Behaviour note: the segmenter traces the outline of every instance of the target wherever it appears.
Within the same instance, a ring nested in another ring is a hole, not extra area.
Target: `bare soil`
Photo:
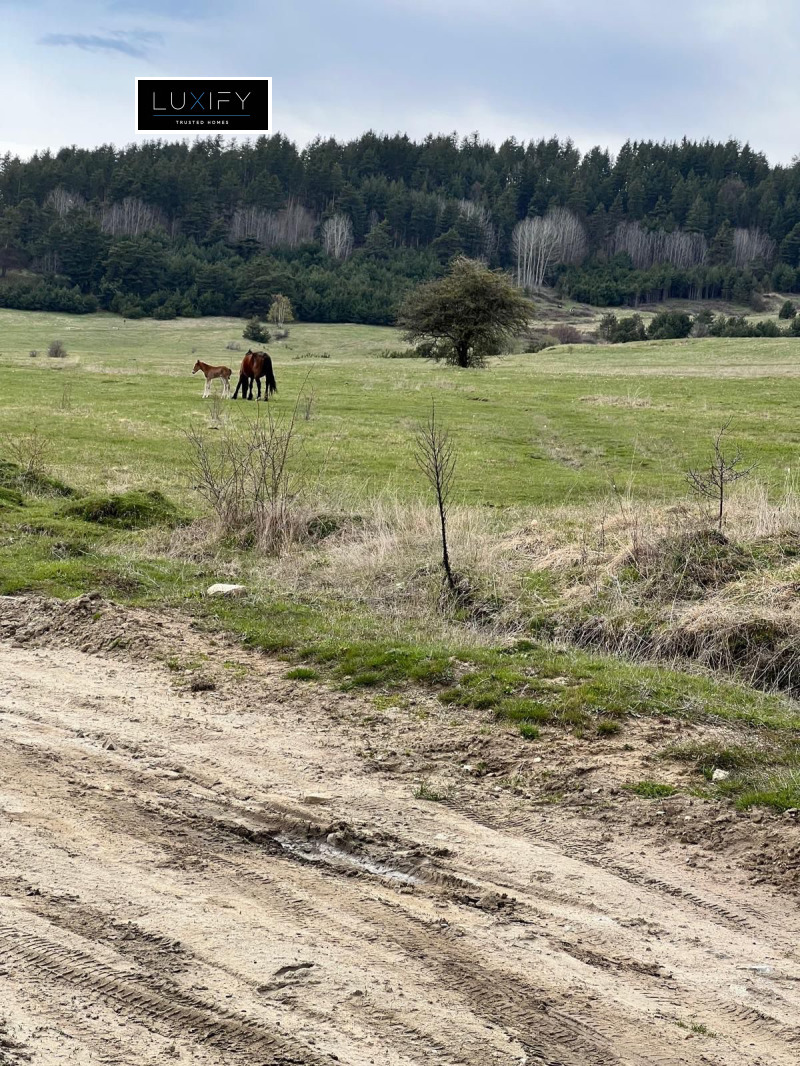
[[[471,1064],[795,1066],[800,1059],[800,915],[796,904],[798,831],[791,817],[742,816],[686,796],[652,802],[621,792],[621,782],[647,773],[654,749],[690,727],[656,719],[631,724],[620,739],[587,743],[559,734],[532,745],[478,713],[450,711],[425,694],[409,694],[396,705],[285,678],[286,664],[242,649],[227,638],[204,633],[181,618],[126,611],[89,596],[64,604],[14,596],[0,601],[0,1063],[249,1064]]]

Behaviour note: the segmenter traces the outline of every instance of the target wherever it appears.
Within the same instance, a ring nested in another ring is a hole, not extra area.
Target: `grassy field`
[[[34,590],[65,597],[96,589],[119,601],[190,609],[204,625],[226,626],[255,647],[285,655],[341,685],[393,692],[410,683],[429,687],[451,706],[483,708],[533,742],[551,726],[585,737],[612,737],[630,715],[668,715],[758,732],[760,761],[732,755],[748,746],[737,733],[718,757],[739,768],[725,790],[743,803],[800,804],[800,714],[793,700],[765,689],[798,690],[800,615],[793,590],[800,586],[800,498],[792,487],[800,440],[800,340],[698,340],[617,346],[566,346],[500,358],[484,371],[462,371],[384,354],[404,347],[395,330],[351,325],[292,325],[289,340],[270,345],[280,389],[271,411],[287,416],[297,401],[301,464],[315,488],[309,516],[335,514],[329,532],[299,539],[270,556],[208,524],[194,488],[186,431],[193,428],[210,441],[264,414],[264,405],[201,400],[203,381],[190,375],[195,359],[236,366],[246,348],[239,320],[127,321],[108,315],[80,317],[0,311],[0,461],[35,431],[52,445],[46,472],[76,490],[70,497],[0,487],[0,594]],[[451,517],[452,555],[472,590],[465,602],[442,605],[435,517],[413,459],[414,432],[434,398],[458,452],[457,505]],[[759,485],[734,498],[724,544],[708,534],[708,522],[688,497],[683,472],[707,456],[710,436],[730,417],[732,438],[758,466]],[[115,517],[108,500],[83,497],[142,489],[164,491],[147,516],[147,498],[126,497],[127,514]],[[242,580],[250,590],[243,601],[209,601],[203,591],[216,580]],[[66,360],[49,359],[46,347],[58,337],[69,351]]]
[[[684,495],[683,472],[704,456],[711,433],[732,416],[731,434],[760,466],[760,476],[777,488],[796,464],[800,430],[800,395],[794,381],[800,374],[800,340],[704,340],[605,347],[569,346],[502,358],[485,371],[459,371],[416,360],[379,358],[382,351],[403,347],[395,330],[380,327],[293,325],[288,341],[271,345],[279,388],[275,410],[287,412],[301,391],[313,398],[310,419],[301,425],[309,466],[354,497],[379,493],[415,497],[423,490],[412,460],[413,432],[434,397],[459,451],[458,497],[463,503],[509,506],[579,504],[628,485],[642,498],[673,499]],[[209,424],[211,405],[201,400],[202,382],[189,374],[195,359],[236,366],[242,354],[225,349],[229,341],[243,343],[238,320],[126,321],[105,314],[82,317],[5,311],[0,313],[0,424],[4,433],[18,434],[37,427],[59,439],[55,473],[81,488],[157,487],[190,505],[185,429]],[[254,418],[254,405],[225,404],[225,418]],[[47,345],[59,337],[70,353],[65,361],[47,358]]]

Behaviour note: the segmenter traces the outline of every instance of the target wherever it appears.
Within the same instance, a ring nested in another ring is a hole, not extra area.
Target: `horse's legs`
[[[211,379],[207,377],[205,383],[203,394],[202,393],[203,398],[207,398],[209,396],[210,392]]]
[[[257,402],[261,400],[261,381],[260,377],[256,377],[255,382],[256,380],[257,392]]]
[[[253,377],[248,375],[247,381],[249,389],[247,396],[248,401],[253,399]]]

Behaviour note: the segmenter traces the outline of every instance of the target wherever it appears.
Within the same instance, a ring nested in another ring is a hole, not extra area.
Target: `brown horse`
[[[268,353],[248,350],[241,364],[238,383],[232,399],[237,399],[240,388],[242,389],[242,399],[253,400],[253,385],[254,379],[257,387],[257,400],[261,400],[261,377],[265,378],[265,400],[269,400],[269,395],[277,392],[277,386],[274,375],[271,358]]]
[[[207,398],[210,394],[211,384],[213,380],[217,378],[221,379],[223,397],[230,397],[230,378],[232,372],[230,368],[223,366],[213,366],[197,360],[193,369],[192,374],[202,371],[205,377],[205,385],[203,394],[203,398]]]

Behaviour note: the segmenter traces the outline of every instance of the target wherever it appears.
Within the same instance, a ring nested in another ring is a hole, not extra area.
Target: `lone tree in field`
[[[713,441],[713,453],[709,466],[701,470],[690,469],[687,474],[687,481],[690,487],[697,495],[712,500],[717,508],[717,528],[722,529],[727,490],[728,486],[750,475],[757,464],[744,465],[744,458],[738,445],[734,454],[727,453],[723,450],[722,439],[730,425],[730,417],[720,429]]]
[[[478,261],[461,257],[454,260],[447,275],[418,287],[407,296],[398,316],[398,325],[404,329],[406,339],[430,357],[462,367],[482,366],[486,357],[500,352],[505,341],[523,330],[533,314],[533,307],[505,273],[491,270]]]

